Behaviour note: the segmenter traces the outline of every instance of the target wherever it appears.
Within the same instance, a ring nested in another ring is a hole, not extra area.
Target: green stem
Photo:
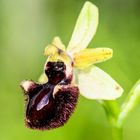
[[[118,105],[115,101],[99,101],[100,105],[101,103],[104,108],[106,113],[106,115],[107,117],[111,127],[112,135],[112,139],[115,140],[121,140],[123,139],[123,135],[122,134],[123,130],[122,125],[118,125],[118,118],[120,111],[120,109]]]
[[[105,110],[106,114],[108,117],[108,118],[112,117],[116,119],[118,118],[118,114],[120,113],[120,108],[117,103],[118,102],[112,101],[107,101],[99,100],[98,102],[102,105]]]
[[[113,116],[107,116],[111,127],[112,135],[112,140],[123,140],[123,130],[122,125],[118,125],[118,120],[117,122],[118,119]]]
[[[123,140],[123,135],[122,134],[123,130],[122,127],[119,127],[115,125],[111,124],[112,128],[112,136],[113,140]]]

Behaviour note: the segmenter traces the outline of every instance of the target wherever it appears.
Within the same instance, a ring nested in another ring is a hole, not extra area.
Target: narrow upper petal
[[[72,54],[73,54],[80,51],[81,50],[85,49],[88,45],[91,40],[95,34],[97,29],[98,23],[98,8],[90,2],[86,2],[83,7],[81,11],[75,26],[71,39],[68,45],[67,51]]]

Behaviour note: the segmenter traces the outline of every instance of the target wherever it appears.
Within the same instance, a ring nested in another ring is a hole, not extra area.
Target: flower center
[[[62,81],[66,76],[66,67],[64,63],[62,62],[58,62],[60,61],[56,62],[49,62],[47,63],[45,68],[45,72],[48,77],[48,82],[51,84],[55,85]]]

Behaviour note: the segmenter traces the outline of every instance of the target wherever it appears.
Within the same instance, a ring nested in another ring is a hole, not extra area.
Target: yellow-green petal
[[[56,38],[55,36],[52,42],[53,45],[62,50],[65,51],[65,46],[61,40],[57,35]]]
[[[75,26],[71,39],[68,45],[67,51],[72,54],[79,52],[81,50],[85,49],[88,45],[91,40],[95,34],[97,29],[98,23],[98,9],[95,5],[90,2],[87,1],[84,5],[81,11]]]
[[[46,46],[44,53],[44,55],[48,57],[47,61],[53,61],[51,62],[62,61],[68,63],[72,62],[71,61],[71,59],[67,53],[66,53],[64,44],[62,43],[59,37],[55,37],[52,42],[52,43]]]
[[[104,100],[113,100],[118,98],[122,95],[123,91],[122,87],[109,75],[102,70],[95,66],[92,66],[84,70],[79,71],[78,76],[78,86],[80,90],[81,95],[89,99]]]
[[[59,50],[65,51],[65,45],[64,45],[59,37],[54,37],[54,38],[51,44],[50,44],[46,46],[44,51],[44,55],[48,56],[57,54],[61,51]]]
[[[107,60],[111,58],[113,54],[113,50],[109,48],[97,48],[91,49],[93,48],[87,48],[89,49],[85,49],[75,54],[74,55],[74,65],[77,69],[78,68],[82,69],[87,67],[93,64],[102,62]]]

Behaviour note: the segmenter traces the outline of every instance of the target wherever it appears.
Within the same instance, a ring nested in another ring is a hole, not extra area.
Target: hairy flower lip
[[[53,106],[51,106],[49,107],[55,115],[54,116],[51,112],[50,116],[47,117],[44,113],[47,112],[47,110],[44,112],[43,109],[33,112],[37,115],[30,117],[31,113],[30,112],[28,117],[27,113],[26,111],[27,118],[26,116],[25,122],[27,126],[33,129],[46,130],[47,128],[47,130],[59,127],[64,125],[67,121],[73,112],[76,106],[78,99],[79,94],[79,90],[77,86],[69,84],[70,85],[59,85],[62,87],[56,90],[53,90],[53,95],[56,97],[50,100],[54,101],[53,102]],[[43,118],[41,122],[38,119],[38,122],[35,121],[34,116],[35,118],[39,118],[40,114],[42,118]],[[45,116],[43,117],[43,113]],[[48,119],[51,118],[52,116],[52,119]]]
[[[34,82],[30,80],[23,81],[20,85],[22,89],[23,89],[27,96],[26,105],[27,103],[26,111],[26,115],[25,124],[29,127],[33,129],[44,130],[48,129],[47,130],[59,127],[64,125],[67,121],[73,112],[76,106],[78,100],[79,90],[77,86],[72,84],[71,85],[73,75],[72,66],[73,65],[64,64],[64,62],[47,62],[46,66],[47,66],[45,70],[48,70],[46,74],[47,74],[48,78],[48,82],[43,84],[39,84]]]

